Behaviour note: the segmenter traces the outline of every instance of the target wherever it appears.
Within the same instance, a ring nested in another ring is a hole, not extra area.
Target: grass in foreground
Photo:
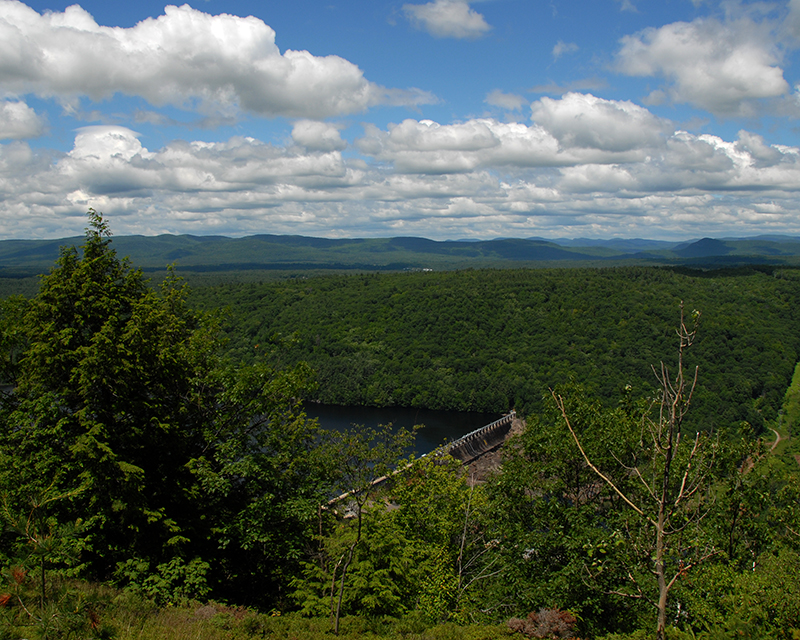
[[[134,594],[85,583],[72,583],[67,596],[40,608],[30,601],[16,601],[14,597],[0,602],[0,640],[51,640],[71,638],[110,640],[251,640],[266,638],[277,640],[315,640],[339,638],[343,640],[369,639],[404,640],[496,640],[509,637],[510,632],[505,625],[459,625],[452,623],[432,625],[422,616],[411,615],[402,619],[384,618],[346,617],[342,619],[339,636],[333,634],[331,620],[306,618],[294,613],[282,615],[258,613],[243,607],[236,607],[212,602],[160,607]]]

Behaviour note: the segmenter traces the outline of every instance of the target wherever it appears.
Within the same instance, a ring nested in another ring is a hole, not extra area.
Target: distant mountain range
[[[163,235],[159,236],[116,236],[112,245],[120,256],[129,256],[133,264],[147,271],[163,271],[168,264],[175,264],[180,273],[256,271],[304,272],[309,271],[341,271],[434,270],[491,267],[662,265],[687,265],[701,268],[753,264],[782,265],[800,265],[800,237],[782,236],[761,236],[748,238],[700,239],[691,241],[671,242],[642,239],[549,239],[544,238],[441,241],[412,237],[364,239],[330,239],[298,236],[260,235],[238,238],[215,236]],[[82,236],[57,240],[0,240],[0,277],[20,278],[47,272],[59,255],[59,246],[81,245]]]

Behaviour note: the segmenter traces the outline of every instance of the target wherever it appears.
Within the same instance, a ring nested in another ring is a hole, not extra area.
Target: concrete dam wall
[[[513,409],[509,414],[456,440],[445,447],[445,452],[466,464],[500,445],[504,442],[511,428],[513,420],[517,417]]]

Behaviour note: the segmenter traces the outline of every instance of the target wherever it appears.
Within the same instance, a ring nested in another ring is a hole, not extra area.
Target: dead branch
[[[607,484],[633,509],[641,516],[645,518],[655,527],[657,523],[649,517],[620,490],[613,481],[601,472],[590,460],[584,450],[571,424],[567,413],[565,407],[563,398],[557,394],[551,389],[551,394],[554,399],[577,446],[587,465]]]

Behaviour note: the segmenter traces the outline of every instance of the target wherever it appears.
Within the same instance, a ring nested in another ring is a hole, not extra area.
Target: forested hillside
[[[523,413],[539,411],[546,389],[573,379],[590,393],[613,405],[629,384],[635,398],[650,393],[654,383],[651,367],[670,353],[676,312],[680,301],[702,313],[702,333],[695,350],[701,379],[692,423],[707,428],[738,425],[745,420],[760,432],[764,419],[775,418],[800,349],[800,271],[789,269],[740,269],[708,272],[637,267],[607,269],[531,270],[485,270],[435,273],[379,274],[300,279],[260,284],[234,284],[196,290],[191,301],[204,309],[230,308],[226,329],[231,357],[246,362],[269,352],[282,363],[309,362],[318,373],[313,399],[328,403],[491,411],[515,408]]]
[[[0,639],[286,638],[363,637],[427,640],[576,637],[686,639],[796,638],[800,631],[800,445],[800,369],[797,365],[799,272],[771,269],[700,273],[655,269],[455,272],[335,277],[198,289],[192,299],[210,312],[193,310],[185,285],[171,272],[157,288],[114,252],[106,220],[92,210],[81,250],[66,247],[32,299],[10,298],[0,302],[0,421]],[[518,407],[528,420],[503,447],[501,467],[481,481],[442,451],[416,460],[403,458],[414,433],[385,426],[328,433],[302,412],[301,396],[331,401],[490,409]],[[217,308],[230,305],[223,330]]]

